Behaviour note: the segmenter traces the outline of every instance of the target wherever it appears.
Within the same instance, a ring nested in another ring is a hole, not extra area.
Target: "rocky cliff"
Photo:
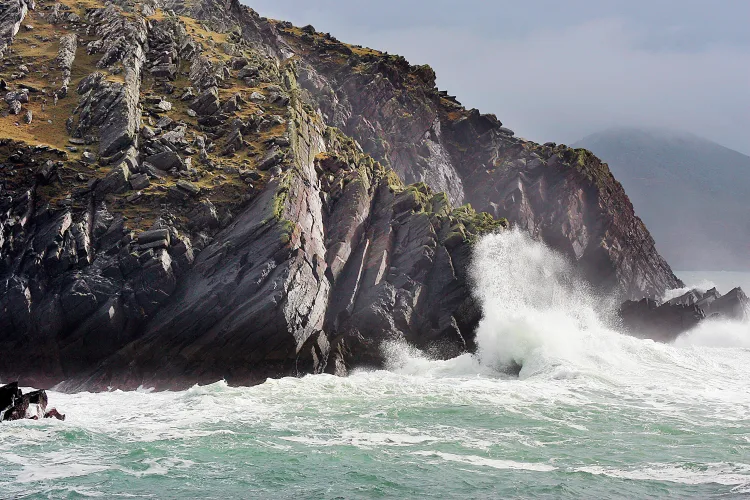
[[[392,168],[408,182],[423,181],[438,191],[445,191],[454,203],[470,203],[479,210],[503,217],[528,230],[578,263],[580,268],[592,282],[607,290],[616,290],[626,297],[639,298],[645,295],[658,295],[679,283],[666,263],[656,252],[653,239],[640,219],[636,217],[629,199],[606,165],[588,151],[550,143],[541,145],[517,137],[493,115],[466,109],[453,97],[435,87],[435,74],[429,66],[412,66],[403,58],[360,47],[343,44],[328,34],[317,33],[313,27],[296,28],[284,22],[274,23],[281,38],[301,61],[300,81],[327,121],[360,142],[367,153]]]
[[[353,365],[380,365],[382,340],[404,339],[441,357],[472,349],[474,328],[481,316],[465,280],[473,242],[483,233],[507,227],[505,216],[571,256],[597,285],[632,297],[660,293],[678,283],[608,168],[587,151],[517,139],[493,116],[466,109],[436,88],[430,67],[413,67],[400,58],[342,44],[329,36],[264,19],[235,1],[61,1],[1,0],[0,5],[0,87],[6,106],[0,118],[0,344],[0,376],[43,388],[65,380],[67,389],[148,386],[172,388],[224,378],[234,384],[256,383],[270,376],[323,372],[343,374]]]

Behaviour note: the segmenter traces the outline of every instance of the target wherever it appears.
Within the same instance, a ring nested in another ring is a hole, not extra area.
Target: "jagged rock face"
[[[19,30],[21,25],[27,14],[29,9],[34,9],[35,5],[34,0],[8,0],[0,4],[0,57],[3,57],[8,47],[12,42]]]
[[[449,153],[441,140],[441,124],[436,108],[422,105],[429,98],[418,91],[414,99],[403,99],[398,86],[400,82],[395,83],[378,75],[353,72],[339,76],[341,83],[334,83],[310,66],[303,66],[301,81],[321,110],[325,119],[359,140],[366,152],[379,159],[385,160],[408,182],[426,182],[437,191],[446,192],[454,204],[462,204],[465,197],[462,179],[453,166]]]
[[[211,12],[205,21],[219,32],[164,11],[165,4],[120,1],[85,9],[78,4],[42,2],[32,18],[39,41],[55,47],[49,59],[29,50],[29,39],[15,40],[7,68],[29,66],[28,75],[10,80],[9,100],[41,117],[37,128],[0,139],[2,186],[0,212],[0,345],[6,355],[0,363],[0,377],[15,377],[30,385],[49,386],[65,379],[68,389],[135,388],[144,384],[166,389],[225,378],[232,383],[257,383],[270,376],[327,371],[343,375],[353,365],[382,363],[381,341],[403,339],[446,356],[471,348],[479,314],[464,281],[472,242],[480,233],[501,228],[504,223],[467,207],[453,209],[446,195],[433,193],[426,185],[404,186],[395,174],[362,152],[360,146],[330,127],[301,96],[296,65],[280,56],[279,45],[265,42],[274,28],[233,1],[223,11],[211,2],[171,5],[181,13]],[[28,137],[32,133],[49,141],[41,146]]]
[[[114,355],[93,374],[67,383],[68,388],[136,387],[145,384],[159,388],[180,387],[220,377],[237,384],[257,383],[267,377],[309,372],[345,374],[352,365],[382,364],[381,342],[403,339],[447,357],[471,347],[473,329],[481,316],[468,291],[465,278],[470,254],[467,238],[502,225],[486,214],[478,214],[468,209],[452,210],[444,194],[433,195],[424,185],[405,188],[394,176],[362,154],[346,139],[299,115],[293,121],[300,124],[293,141],[296,163],[285,178],[272,181],[260,196],[202,251],[168,303],[146,325],[144,335]]]
[[[65,380],[67,389],[135,388],[141,385],[170,389],[223,378],[232,383],[257,383],[270,376],[325,372],[343,374],[353,366],[383,364],[382,342],[404,339],[441,357],[473,349],[474,329],[481,316],[465,281],[473,241],[483,233],[506,227],[505,214],[579,261],[591,276],[631,294],[660,291],[675,281],[617,183],[594,157],[562,147],[544,147],[514,138],[492,116],[466,111],[450,98],[435,92],[433,71],[367,53],[367,65],[350,67],[281,37],[279,27],[232,0],[87,3],[42,1],[28,14],[16,0],[3,0],[1,41],[8,46],[0,76],[9,113],[0,116],[0,207],[0,377],[44,387]],[[27,34],[6,27],[24,16],[36,26]],[[33,123],[21,125],[14,113],[33,113]],[[301,41],[316,47],[320,36],[306,32]],[[468,200],[487,213],[455,204]]]
[[[279,35],[304,62],[301,68],[301,83],[328,121],[359,141],[367,153],[390,166],[409,182],[422,181],[437,190],[447,192],[454,203],[470,202],[475,208],[505,217],[541,238],[552,247],[567,254],[593,283],[608,291],[616,291],[626,297],[661,296],[665,290],[679,286],[680,282],[655,249],[654,241],[641,221],[635,215],[628,197],[604,164],[587,152],[554,145],[542,146],[516,137],[492,115],[484,115],[475,110],[466,110],[452,97],[434,87],[435,75],[429,67],[409,65],[403,58],[343,44],[328,35],[302,31],[280,22],[277,26]]]
[[[474,197],[476,207],[496,215],[501,213],[575,262],[588,280],[607,292],[616,290],[626,297],[661,297],[666,290],[682,285],[655,249],[655,243],[642,221],[636,216],[627,195],[605,165],[585,150],[572,150],[567,147],[508,145],[503,134],[490,135],[493,147],[484,153],[484,159],[472,157],[466,164],[502,163],[496,171],[487,171],[480,168],[470,174],[467,192]]]

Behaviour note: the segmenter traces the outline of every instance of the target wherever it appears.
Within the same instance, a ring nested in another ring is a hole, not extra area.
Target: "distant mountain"
[[[656,240],[657,248],[673,268],[687,270],[750,270],[750,157],[703,138],[688,133],[661,129],[615,128],[591,135],[574,144],[592,151],[609,165],[616,178],[622,183],[632,202],[638,215],[642,218]]]

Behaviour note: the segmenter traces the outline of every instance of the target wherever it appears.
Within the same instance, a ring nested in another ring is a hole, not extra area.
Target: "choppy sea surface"
[[[68,415],[66,421],[19,421],[0,424],[0,498],[416,498],[740,498],[750,496],[750,323],[708,322],[669,346],[622,335],[600,311],[607,310],[607,299],[593,296],[561,257],[517,232],[485,237],[477,247],[473,271],[475,291],[486,313],[477,333],[479,352],[446,361],[435,361],[399,342],[383,346],[391,360],[386,371],[357,372],[346,378],[323,375],[273,380],[252,388],[232,388],[221,382],[180,392],[121,392],[70,394],[49,392],[50,403]],[[502,372],[512,362],[523,366],[518,378]]]

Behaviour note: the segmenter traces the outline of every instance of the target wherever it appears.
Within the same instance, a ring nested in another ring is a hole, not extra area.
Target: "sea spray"
[[[573,361],[591,347],[591,337],[610,337],[615,334],[605,326],[604,313],[613,309],[612,298],[595,294],[587,282],[579,277],[570,261],[541,242],[533,240],[525,231],[515,230],[488,235],[477,243],[470,272],[474,294],[482,306],[483,318],[476,333],[477,355],[481,364],[501,368],[518,364],[523,367],[522,376],[547,368],[544,364],[550,362],[559,364],[564,360]]]
[[[588,376],[610,378],[629,373],[649,373],[654,361],[683,364],[689,362],[681,358],[692,357],[691,347],[750,347],[750,323],[721,320],[709,320],[679,338],[675,345],[686,349],[676,351],[664,345],[631,337],[620,332],[614,313],[618,302],[615,297],[598,294],[577,272],[573,264],[564,256],[519,229],[485,236],[475,246],[470,275],[474,295],[482,308],[483,316],[476,333],[477,352],[448,360],[436,360],[403,342],[388,342],[382,346],[388,370],[402,374],[434,377],[479,376],[502,377],[520,365],[520,378],[536,377],[559,378],[576,377],[584,373]]]
[[[700,346],[722,348],[731,348],[736,347],[750,349],[750,321],[737,321],[708,319],[696,326],[695,328],[679,337],[675,340],[674,345],[679,347],[692,346]]]

